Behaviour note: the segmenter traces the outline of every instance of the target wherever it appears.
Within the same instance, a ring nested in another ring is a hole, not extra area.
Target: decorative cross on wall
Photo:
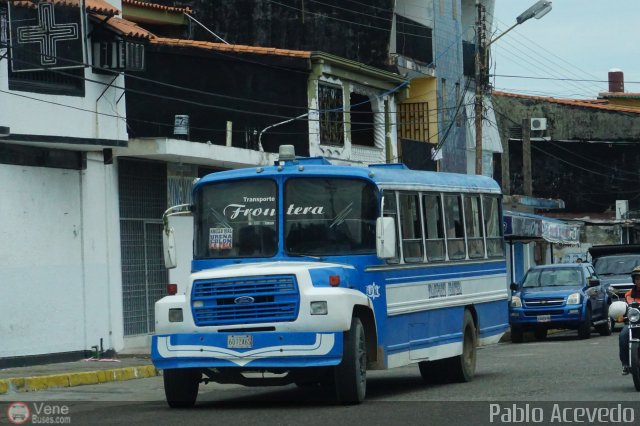
[[[55,20],[54,7],[53,3],[40,3],[38,6],[38,19],[39,25],[18,28],[17,32],[19,44],[34,43],[38,43],[40,51],[40,63],[46,66],[55,65],[57,62],[57,42],[67,40],[76,40],[79,38],[78,23],[56,24]]]

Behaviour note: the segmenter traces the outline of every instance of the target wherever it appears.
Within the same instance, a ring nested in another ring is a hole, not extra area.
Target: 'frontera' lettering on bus
[[[275,216],[276,212],[275,208],[246,208],[246,205],[236,204],[229,204],[224,208],[223,213],[226,216],[227,209],[232,208],[231,212],[230,219],[235,219],[241,215],[245,217],[257,217],[262,216],[271,217]]]
[[[272,217],[276,215],[276,208],[248,208],[243,204],[229,204],[223,209],[223,214],[227,217],[227,209],[231,209],[229,217],[231,219],[235,219],[240,216],[249,217],[258,217],[263,216],[268,217]],[[324,215],[324,206],[295,206],[294,204],[290,204],[287,210],[287,215]]]
[[[324,215],[324,207],[320,206],[310,206],[298,207],[293,204],[290,204],[287,210],[287,215],[304,215],[308,214],[315,215]]]

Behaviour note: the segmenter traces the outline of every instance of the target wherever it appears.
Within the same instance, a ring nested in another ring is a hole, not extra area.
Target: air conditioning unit
[[[534,131],[542,131],[547,129],[547,119],[545,118],[531,118],[530,120],[531,130]]]

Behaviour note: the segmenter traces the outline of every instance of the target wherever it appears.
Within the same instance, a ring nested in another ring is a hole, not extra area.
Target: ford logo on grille
[[[241,296],[234,299],[234,303],[240,305],[251,304],[255,302],[255,300],[253,297],[249,296]]]

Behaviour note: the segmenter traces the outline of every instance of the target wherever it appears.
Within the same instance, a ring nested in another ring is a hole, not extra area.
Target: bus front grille
[[[263,276],[200,280],[194,281],[191,297],[193,318],[197,326],[209,326],[262,323],[269,322],[286,322],[295,320],[298,314],[300,298],[296,279],[294,275],[279,275],[275,276]]]

